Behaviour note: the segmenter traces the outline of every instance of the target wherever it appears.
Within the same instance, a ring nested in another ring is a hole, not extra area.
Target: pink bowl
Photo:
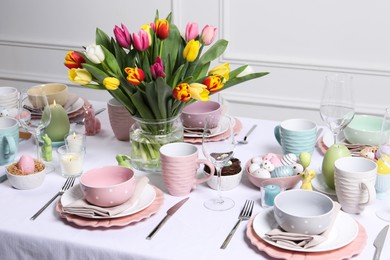
[[[301,175],[295,175],[293,176],[286,177],[272,178],[272,179],[282,186],[283,186],[287,189],[291,189],[296,186],[301,179]],[[262,178],[252,175],[249,171],[249,166],[251,165],[252,157],[245,165],[245,170],[251,183],[260,188],[262,183],[267,180],[269,180],[269,178]]]
[[[204,123],[206,118],[211,115],[216,118],[215,128],[218,124],[218,119],[222,112],[221,106],[218,102],[212,101],[198,101],[182,109],[181,119],[184,127],[191,128],[204,128]]]
[[[80,185],[86,200],[91,204],[103,207],[112,207],[123,203],[130,199],[134,192],[135,184],[135,179],[134,172],[129,168],[121,166],[106,166],[99,168],[95,168],[85,172],[80,178]]]

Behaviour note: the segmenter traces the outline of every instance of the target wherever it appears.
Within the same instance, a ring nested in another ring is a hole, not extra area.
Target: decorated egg
[[[298,158],[294,153],[291,153],[284,155],[281,160],[281,163],[284,165],[292,165],[297,163],[298,162]]]
[[[311,161],[311,154],[307,152],[301,152],[299,156],[299,160],[301,164],[304,168],[306,168],[310,165]]]
[[[267,154],[263,157],[263,161],[264,160],[270,161],[273,165],[275,167],[282,165],[282,164],[281,160],[279,156],[273,153],[269,153]]]
[[[300,164],[297,163],[292,165],[291,166],[293,170],[295,176],[296,175],[302,173],[304,170],[303,166]]]
[[[259,169],[252,173],[253,176],[260,178],[271,178],[271,176],[270,172],[262,168]]]
[[[21,156],[17,165],[18,169],[22,171],[23,174],[28,175],[26,174],[31,174],[34,172],[35,164],[35,163],[32,157],[26,154]]]
[[[388,174],[390,173],[390,169],[386,164],[380,157],[376,162],[378,167],[377,172],[380,174]]]
[[[272,161],[267,160],[263,160],[262,165],[261,163],[261,168],[266,170],[270,172],[272,172],[275,168],[275,166],[270,162]]]
[[[293,176],[294,174],[293,168],[291,166],[287,166],[283,165],[275,168],[271,173],[271,177],[274,178],[286,177]]]
[[[257,157],[253,157],[251,161],[253,163],[261,164],[263,162],[263,158],[259,156],[255,156]]]
[[[253,173],[257,170],[261,168],[260,164],[256,163],[252,163],[249,167],[249,172],[252,173]]]

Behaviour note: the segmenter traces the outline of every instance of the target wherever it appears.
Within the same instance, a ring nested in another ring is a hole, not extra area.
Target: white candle
[[[82,170],[83,160],[83,156],[79,154],[73,153],[66,153],[68,154],[61,155],[60,160],[61,165],[63,174],[67,175],[68,176],[72,175],[75,176],[81,174]]]
[[[79,152],[83,150],[84,146],[84,144],[85,136],[84,136],[80,134],[76,134],[74,131],[74,133],[67,136],[66,139],[66,144],[68,147],[69,151],[74,152]]]

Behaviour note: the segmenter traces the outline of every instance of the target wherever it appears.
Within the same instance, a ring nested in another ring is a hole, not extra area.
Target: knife
[[[180,201],[173,206],[169,209],[168,208],[167,214],[160,222],[152,231],[146,238],[146,239],[151,240],[152,238],[155,234],[163,225],[184,203],[186,203],[189,198],[189,197],[186,198]]]
[[[380,255],[386,238],[389,227],[389,225],[386,225],[378,234],[376,238],[375,239],[374,244],[373,244],[376,249],[375,252],[373,260],[378,260],[380,259]]]
[[[3,174],[0,178],[0,183],[5,182],[3,181],[7,180],[7,177],[5,173],[4,176]]]

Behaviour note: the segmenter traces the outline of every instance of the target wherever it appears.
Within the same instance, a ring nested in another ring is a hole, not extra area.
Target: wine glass
[[[325,84],[322,96],[320,108],[320,114],[323,121],[327,123],[333,135],[334,139],[334,144],[338,143],[337,142],[337,137],[344,128],[351,122],[353,118],[355,113],[353,93],[352,84],[352,76],[345,74],[333,74],[327,76],[325,80]]]
[[[381,131],[380,136],[380,142],[377,154],[379,158],[377,159],[381,159],[388,168],[390,168],[390,107],[386,108],[382,123]],[[390,221],[390,207],[386,207],[376,211],[376,215],[383,220]],[[390,184],[390,172],[385,174],[380,174],[382,178],[379,180],[381,185],[383,189],[388,189]]]
[[[232,199],[221,196],[221,170],[229,161],[233,155],[235,146],[236,144],[234,138],[232,118],[226,115],[218,116],[211,115],[206,118],[204,128],[202,143],[202,149],[205,156],[208,160],[212,162],[216,169],[217,173],[217,197],[205,201],[204,206],[210,210],[221,211],[231,209],[235,204]],[[222,131],[228,135],[226,139],[217,142],[213,140],[214,134]]]
[[[34,136],[36,145],[36,157],[38,161],[41,161],[41,157],[39,149],[39,138],[44,128],[48,126],[51,120],[51,111],[50,111],[47,97],[43,91],[34,92],[34,95],[28,95],[28,89],[25,89],[20,92],[19,109],[18,116],[21,127],[32,134]],[[27,116],[30,112],[31,116]]]

